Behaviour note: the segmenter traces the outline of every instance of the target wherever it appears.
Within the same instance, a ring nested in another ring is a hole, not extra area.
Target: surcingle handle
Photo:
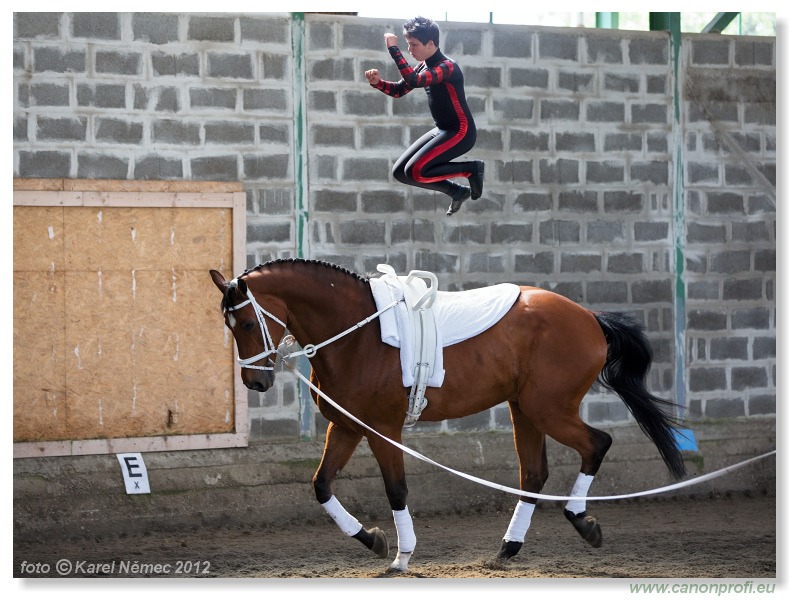
[[[438,287],[438,281],[436,275],[432,272],[417,270],[411,270],[405,281],[405,285],[409,285],[413,278],[418,277],[430,280],[431,285],[427,292],[413,305],[415,310],[427,309],[431,307],[435,300]]]

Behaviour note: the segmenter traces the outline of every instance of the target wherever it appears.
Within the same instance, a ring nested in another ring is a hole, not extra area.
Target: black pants
[[[468,152],[476,143],[476,131],[472,129],[464,134],[457,131],[449,131],[435,128],[416,140],[396,162],[393,168],[393,175],[395,179],[404,184],[441,192],[455,198],[464,187],[448,180],[453,178],[468,177],[472,174],[472,161],[451,162],[451,160]]]

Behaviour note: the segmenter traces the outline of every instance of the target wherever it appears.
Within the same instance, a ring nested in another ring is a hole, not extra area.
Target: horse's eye
[[[252,331],[255,327],[255,323],[252,321],[248,321],[243,324],[243,329],[248,332]]]

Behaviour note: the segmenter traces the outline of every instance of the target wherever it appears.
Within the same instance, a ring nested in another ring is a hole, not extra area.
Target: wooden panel
[[[63,327],[65,297],[64,272],[20,271],[13,274],[13,288],[14,305],[13,326],[14,331],[13,378],[14,439],[66,439],[68,435],[66,420],[66,358],[65,331]]]
[[[14,271],[31,271],[42,272],[63,270],[64,236],[63,209],[58,207],[40,207],[35,209],[26,207],[15,207],[13,213],[14,247]]]
[[[14,423],[15,456],[151,449],[246,445],[247,435],[246,396],[235,361],[232,337],[226,335],[219,307],[219,297],[207,271],[215,267],[230,277],[242,269],[244,194],[196,191],[162,195],[160,191],[140,192],[126,188],[121,193],[101,191],[99,204],[91,191],[30,190],[15,192],[14,222]]]

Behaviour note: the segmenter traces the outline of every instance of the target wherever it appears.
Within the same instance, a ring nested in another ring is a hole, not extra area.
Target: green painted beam
[[[595,24],[596,28],[613,29],[619,29],[619,12],[595,12]]]
[[[294,137],[294,196],[296,224],[296,255],[300,258],[306,258],[309,254],[308,241],[307,176],[307,149],[305,144],[306,128],[306,109],[305,34],[304,13],[297,12],[292,13],[291,30],[292,54],[294,58],[293,115]]]
[[[681,85],[681,43],[682,39],[680,13],[649,13],[649,26],[651,31],[668,31],[671,51],[670,58],[673,74],[673,112],[674,176],[673,187],[674,213],[673,217],[674,253],[674,339],[675,350],[674,373],[674,401],[679,407],[678,416],[684,419],[687,406],[686,381],[686,303],[685,260],[685,201],[684,172]]]
[[[674,202],[674,221],[673,225],[674,243],[674,326],[675,348],[674,381],[674,401],[679,406],[678,417],[684,418],[687,407],[686,384],[686,301],[687,294],[685,278],[685,248],[686,234],[683,142],[684,138],[681,93],[681,44],[682,38],[680,13],[650,13],[650,29],[663,30],[667,30],[670,36],[671,52],[671,64],[673,72],[673,109],[674,169],[673,196]]]
[[[649,29],[652,31],[672,31],[676,28],[679,32],[681,20],[679,12],[649,12]]]
[[[309,231],[307,158],[306,135],[307,126],[306,103],[306,45],[304,13],[295,11],[291,16],[291,36],[294,76],[293,95],[293,127],[294,141],[293,145],[294,173],[294,203],[296,234],[296,257],[301,258],[309,258]],[[314,435],[312,401],[308,388],[298,379],[296,383],[300,402],[300,435],[302,439],[312,439]],[[309,362],[302,356],[299,361],[298,370],[308,378],[311,370]]]
[[[740,14],[737,12],[719,12],[708,25],[703,28],[702,33],[720,33]]]

